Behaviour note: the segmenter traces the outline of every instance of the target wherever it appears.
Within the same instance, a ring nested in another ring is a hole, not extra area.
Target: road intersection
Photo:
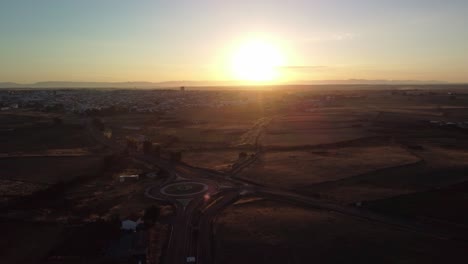
[[[132,154],[131,156],[134,160],[154,165],[170,174],[161,184],[148,186],[145,191],[147,198],[171,203],[175,209],[175,218],[171,227],[171,233],[167,249],[165,263],[188,263],[192,262],[209,264],[214,262],[212,245],[213,241],[212,223],[215,217],[228,206],[245,196],[259,197],[319,209],[336,212],[375,222],[381,223],[399,229],[441,239],[458,239],[456,233],[450,232],[440,232],[432,226],[404,219],[397,219],[373,213],[365,209],[335,203],[325,200],[302,195],[286,190],[264,186],[236,177],[240,172],[257,161],[262,152],[261,148],[257,146],[257,152],[239,164],[230,172],[224,173],[202,168],[193,167],[183,163],[169,161],[161,158],[143,154]],[[88,122],[88,131],[97,141],[106,146],[115,153],[123,153],[124,147],[103,136]]]

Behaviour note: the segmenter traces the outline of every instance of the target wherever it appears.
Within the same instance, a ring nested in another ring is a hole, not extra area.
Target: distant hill
[[[20,84],[15,83],[11,82],[0,82],[0,88],[19,88],[23,86]]]
[[[159,87],[157,83],[145,82],[77,82],[55,81],[50,81],[46,82],[40,82],[29,84],[21,84],[8,82],[0,83],[0,88],[136,88],[134,87],[141,88],[154,88]]]
[[[305,81],[301,81],[300,84],[331,84],[354,85],[407,85],[438,84],[449,84],[448,82],[433,80],[428,81],[412,80],[377,80],[357,79],[349,79],[345,80],[325,80]]]
[[[214,86],[237,85],[241,84],[237,82],[197,81],[178,81],[156,82],[77,82],[55,81],[49,81],[47,82],[40,82],[28,84],[21,84],[10,82],[0,82],[0,88],[165,88],[185,86]]]
[[[0,82],[0,88],[167,88],[185,86],[200,86],[204,87],[213,86],[242,86],[244,82],[238,81],[178,81],[156,82],[77,82],[55,81],[49,81],[47,82],[40,82],[28,84],[20,84],[12,82]],[[450,84],[442,81],[428,81],[406,80],[377,80],[355,79],[349,79],[347,80],[323,80],[301,81],[279,84],[274,84],[274,86],[281,85],[331,85],[335,84],[340,85],[402,85],[443,84]]]

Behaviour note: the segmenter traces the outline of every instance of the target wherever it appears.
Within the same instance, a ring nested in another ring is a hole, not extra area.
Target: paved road
[[[228,173],[222,173],[194,167],[179,163],[175,164],[163,159],[141,154],[133,155],[133,159],[155,165],[168,172],[170,176],[160,186],[149,186],[145,193],[150,198],[167,201],[173,204],[175,209],[175,219],[172,225],[172,230],[167,250],[165,262],[170,264],[181,263],[187,263],[187,257],[192,256],[196,258],[196,262],[206,264],[213,263],[213,252],[212,223],[217,214],[236,201],[245,193],[280,201],[299,204],[312,207],[336,212],[386,224],[401,229],[419,233],[443,239],[452,239],[452,234],[448,235],[442,232],[435,231],[432,227],[376,214],[359,208],[337,204],[331,202],[300,195],[289,191],[275,189],[246,182],[235,175],[255,162],[261,154],[261,148],[257,147],[257,153]],[[161,193],[160,189],[169,184],[186,181],[205,183],[210,187],[205,193],[199,193],[185,197],[171,197]],[[106,146],[115,153],[122,153],[124,147],[118,145],[106,138],[88,122],[88,131],[97,141]],[[207,193],[210,197],[205,197]]]
[[[279,201],[297,204],[314,208],[331,211],[364,219],[370,221],[381,223],[397,229],[413,232],[440,239],[451,239],[456,238],[456,233],[448,233],[434,229],[432,226],[428,226],[421,223],[413,222],[403,219],[394,218],[377,214],[364,209],[338,204],[323,200],[297,194],[293,192],[244,183],[240,180],[224,176],[217,179],[218,175],[200,175],[200,179],[204,181],[208,178],[214,182],[218,181],[218,184],[230,184],[228,188],[220,189],[216,195],[210,198],[215,200],[212,202],[203,202],[203,200],[194,200],[190,202],[183,212],[177,212],[176,220],[173,226],[175,230],[179,229],[179,231],[173,233],[174,239],[172,239],[169,248],[171,249],[168,253],[173,256],[167,258],[167,263],[186,263],[186,257],[191,256],[196,257],[198,263],[202,263],[206,264],[213,263],[213,249],[212,224],[213,220],[220,212],[240,198],[242,193],[247,192],[253,195]],[[197,170],[197,172],[193,172],[187,176],[192,181],[196,181],[196,173],[201,171]],[[181,175],[187,168],[183,167],[183,170],[172,168],[173,172]]]
[[[224,194],[213,204],[203,210],[202,214],[198,222],[198,239],[196,255],[198,258],[198,263],[214,263],[213,257],[212,248],[214,242],[213,237],[212,226],[213,220],[219,212],[225,208],[239,199],[239,193],[236,191],[231,191]]]

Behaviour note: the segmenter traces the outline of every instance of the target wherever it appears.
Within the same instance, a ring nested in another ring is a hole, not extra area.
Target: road
[[[133,159],[154,165],[168,172],[170,176],[161,185],[149,186],[146,190],[146,196],[153,199],[166,201],[172,203],[175,209],[175,218],[172,224],[172,230],[168,244],[165,262],[172,264],[187,263],[187,257],[194,257],[197,263],[209,264],[214,262],[212,245],[213,241],[212,224],[215,217],[228,206],[240,199],[246,193],[256,196],[335,212],[385,224],[400,229],[442,239],[452,239],[456,235],[437,231],[433,227],[405,220],[392,218],[376,214],[360,208],[338,204],[323,200],[301,195],[285,190],[281,190],[246,182],[240,178],[236,178],[237,174],[255,162],[261,154],[261,147],[256,146],[257,152],[242,162],[229,173],[222,173],[206,169],[193,167],[182,163],[175,163],[159,158],[142,154],[132,154]],[[115,153],[122,153],[124,148],[106,138],[88,122],[89,134],[102,144],[106,146]],[[161,192],[163,188],[177,183],[183,191],[188,190],[187,193],[173,195]],[[206,191],[190,193],[189,183],[199,183],[207,186]]]
[[[231,175],[213,175],[208,172],[204,175],[197,175],[203,171],[199,169],[188,173],[189,168],[183,166],[164,167],[175,174],[182,175],[192,181],[209,182],[218,186],[222,185],[227,187],[217,189],[216,193],[210,194],[210,200],[206,201],[203,196],[199,194],[190,201],[185,207],[168,196],[166,200],[174,202],[176,209],[176,219],[173,225],[173,233],[168,248],[166,263],[187,263],[187,257],[196,257],[196,263],[214,263],[213,254],[213,241],[212,224],[215,217],[224,209],[242,197],[244,193],[273,200],[291,203],[313,208],[330,211],[384,224],[397,229],[420,234],[440,239],[452,239],[453,235],[435,230],[430,226],[426,226],[420,223],[416,223],[377,214],[360,208],[338,204],[323,200],[297,194],[293,192],[245,183]],[[185,182],[176,180],[171,182]]]

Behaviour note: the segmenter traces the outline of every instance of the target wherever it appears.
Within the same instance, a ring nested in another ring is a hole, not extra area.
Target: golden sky
[[[167,1],[143,0],[139,1],[107,0],[95,1],[19,0],[3,3],[0,12],[0,80],[24,83],[42,81],[121,81],[244,80],[252,82],[293,82],[328,79],[382,79],[405,80],[437,80],[455,82],[468,82],[468,15],[468,1],[402,0],[355,0],[251,1]]]

